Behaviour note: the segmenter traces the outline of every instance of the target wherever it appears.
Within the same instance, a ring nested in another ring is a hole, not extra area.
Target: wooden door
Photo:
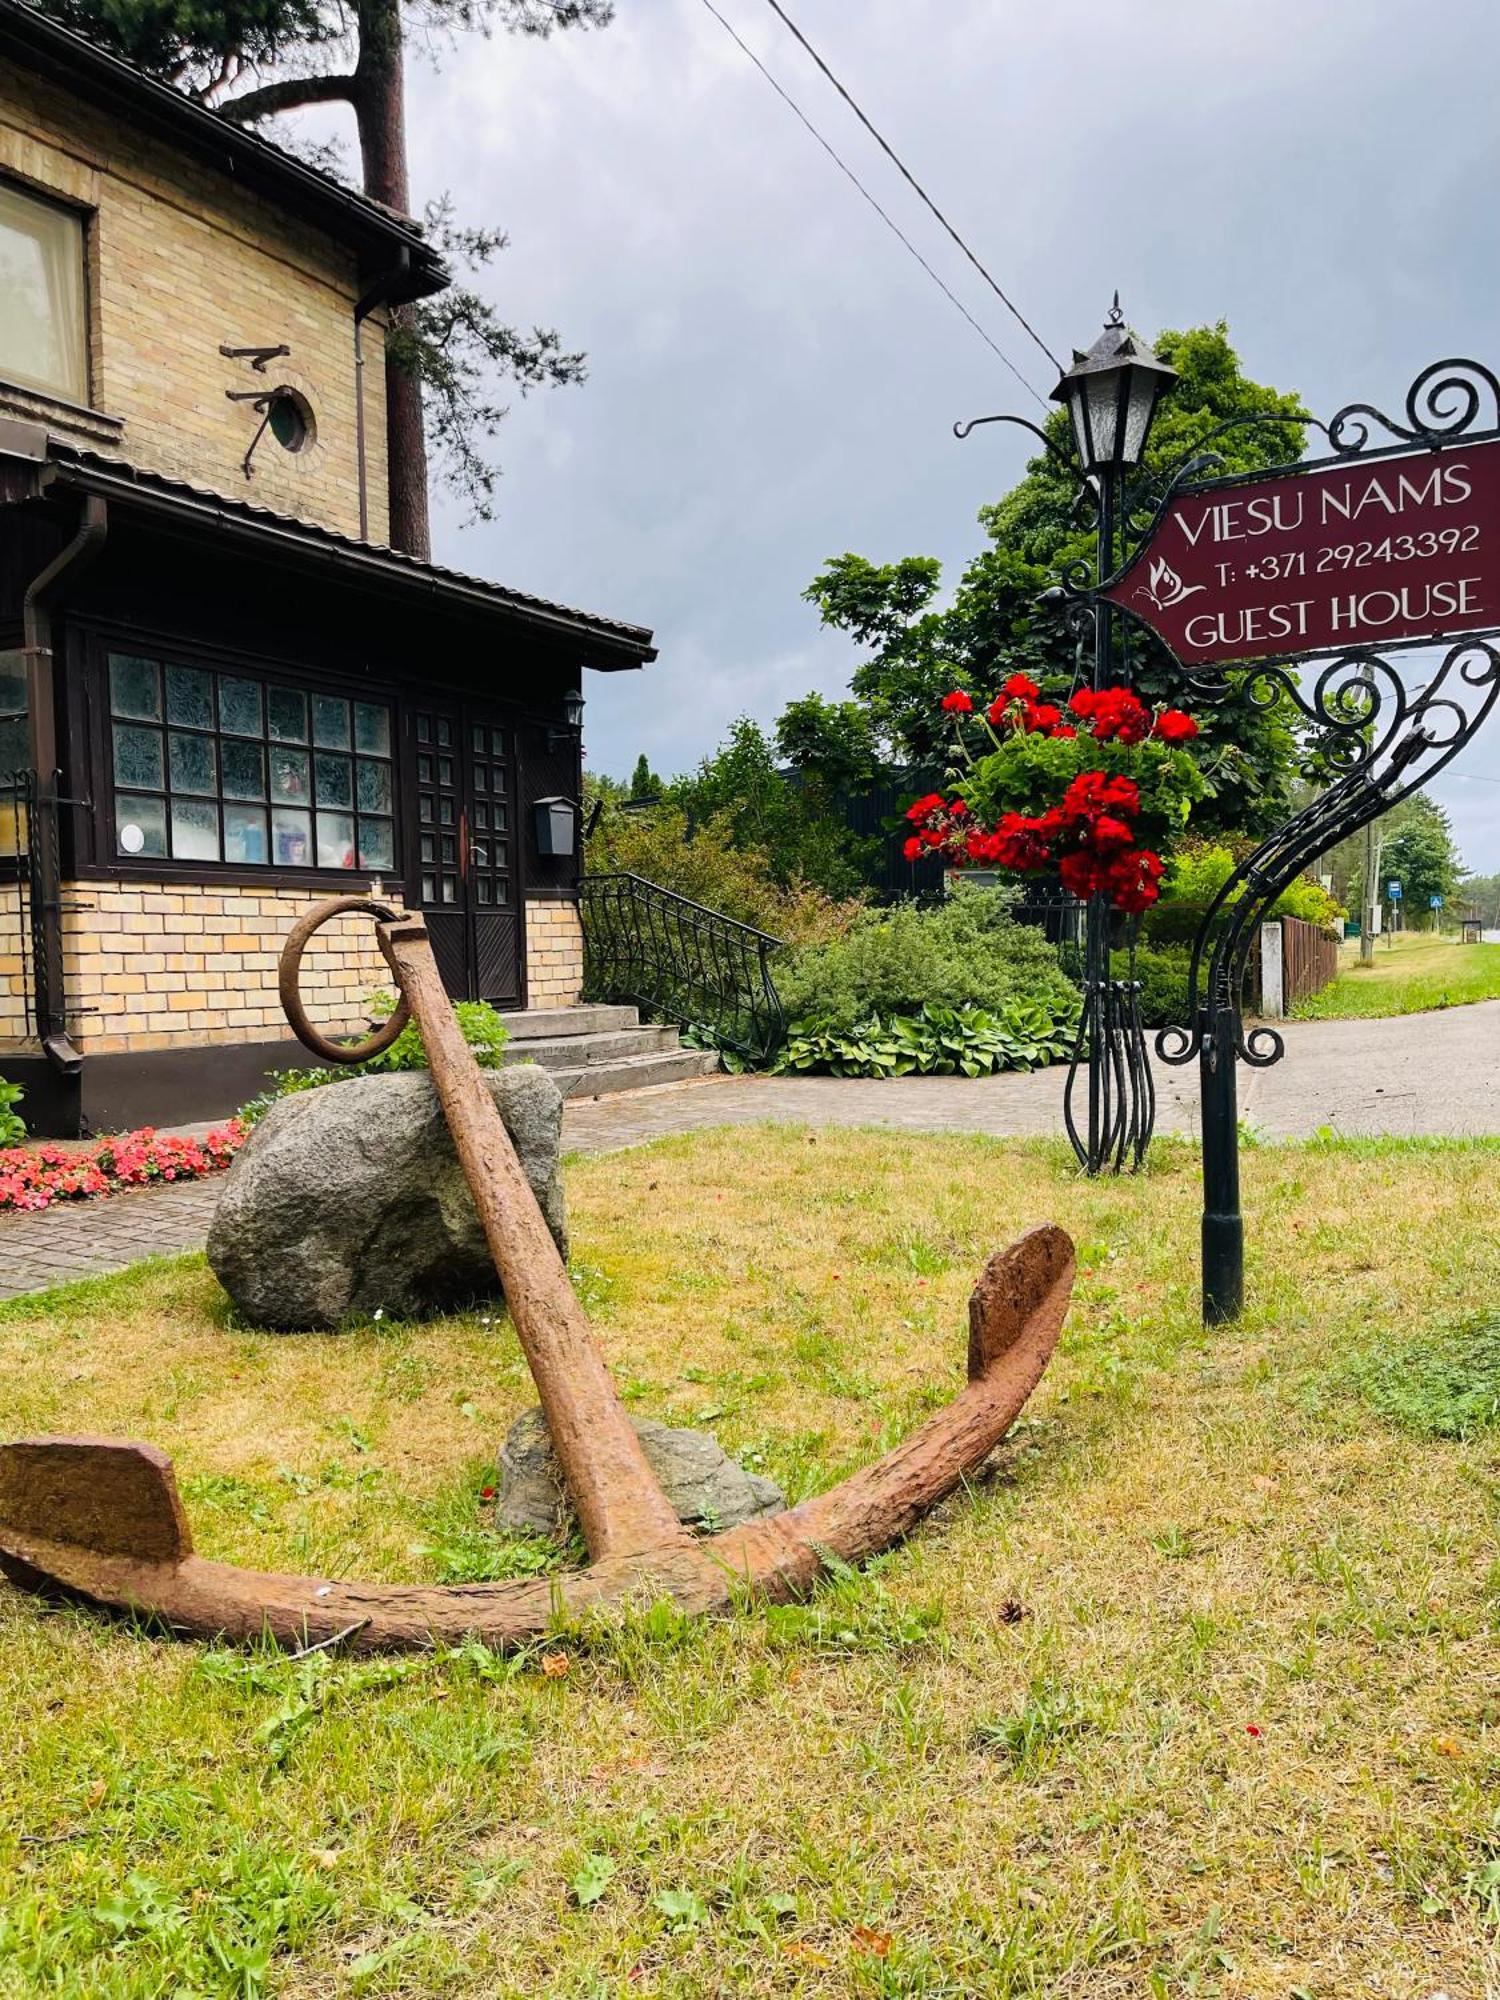
[[[494,711],[465,710],[465,789],[463,838],[470,903],[470,942],[473,994],[498,1005],[518,1006],[523,998],[522,908],[519,888],[517,811],[514,726]]]
[[[408,798],[415,809],[407,878],[408,905],[423,915],[446,990],[457,999],[485,999],[503,1007],[519,1005],[523,990],[522,911],[516,863],[514,733],[509,721],[488,710],[466,709],[456,704],[409,709]]]

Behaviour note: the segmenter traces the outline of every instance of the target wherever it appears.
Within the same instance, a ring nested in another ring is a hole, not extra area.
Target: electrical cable
[[[843,99],[953,241],[1036,345],[1061,373],[1062,364],[925,190],[899,156],[778,0],[766,0],[768,4]]]
[[[702,0],[706,8],[894,235],[1012,375],[1044,410],[1048,407],[1041,394],[971,313],[866,187],[854,171],[829,142],[711,0]]]

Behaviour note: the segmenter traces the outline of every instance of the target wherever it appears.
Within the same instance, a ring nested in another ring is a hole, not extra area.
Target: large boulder
[[[208,1262],[244,1318],[257,1326],[280,1331],[332,1329],[382,1310],[389,1318],[426,1318],[499,1294],[498,1278],[432,1083],[426,1071],[350,1079],[291,1095],[279,1102],[256,1127],[226,1177],[207,1240]],[[520,1064],[484,1074],[559,1249],[567,1255],[565,1207],[559,1169],[562,1099],[550,1076],[536,1064]]]
[[[748,1471],[725,1453],[710,1433],[692,1428],[672,1428],[650,1419],[630,1417],[649,1464],[679,1518],[685,1525],[707,1532],[718,1532],[782,1512],[787,1503],[780,1489],[770,1480]],[[517,1419],[508,1432],[500,1453],[496,1520],[499,1527],[562,1536],[570,1530],[575,1518],[541,1408],[533,1408]]]

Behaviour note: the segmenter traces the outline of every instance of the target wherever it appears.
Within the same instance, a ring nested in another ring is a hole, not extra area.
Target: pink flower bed
[[[159,1135],[152,1127],[71,1147],[56,1143],[0,1150],[0,1212],[44,1209],[59,1201],[87,1199],[153,1183],[192,1180],[227,1167],[247,1136],[238,1120],[232,1120],[199,1139]]]

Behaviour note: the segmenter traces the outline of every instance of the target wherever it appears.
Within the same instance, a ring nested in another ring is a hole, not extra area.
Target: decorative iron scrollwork
[[[1405,445],[1436,445],[1451,442],[1468,433],[1480,415],[1487,395],[1493,407],[1491,427],[1500,427],[1500,379],[1487,367],[1470,359],[1454,358],[1433,363],[1414,380],[1405,401],[1406,424],[1400,424],[1371,404],[1356,402],[1338,411],[1326,429],[1330,444],[1337,457],[1359,457],[1369,446],[1372,425],[1377,425]]]
[[[1258,706],[1287,696],[1325,739],[1325,756],[1337,774],[1328,788],[1260,844],[1221,887],[1200,924],[1190,959],[1190,1022],[1159,1031],[1156,1052],[1164,1063],[1182,1065],[1206,1050],[1212,1061],[1222,1054],[1207,1042],[1215,1019],[1233,1016],[1236,1053],[1251,1067],[1269,1067],[1285,1052],[1280,1034],[1260,1026],[1245,1034],[1238,1004],[1259,925],[1280,894],[1319,856],[1433,780],[1476,734],[1500,699],[1500,649],[1485,639],[1470,639],[1451,645],[1430,681],[1411,689],[1390,661],[1371,649],[1354,649],[1322,667],[1309,690],[1293,672],[1278,666],[1189,675],[1196,699],[1223,702],[1238,694]]]

